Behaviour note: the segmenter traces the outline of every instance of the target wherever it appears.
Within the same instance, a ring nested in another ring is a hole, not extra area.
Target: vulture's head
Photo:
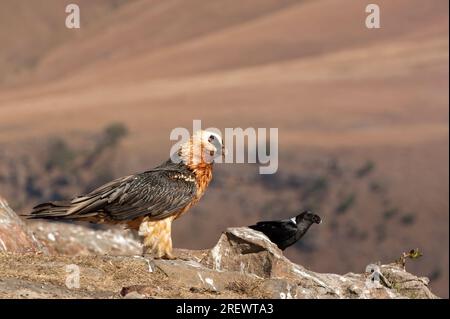
[[[191,165],[212,164],[217,157],[225,155],[225,149],[220,135],[214,132],[201,130],[194,133],[188,141],[181,146],[180,153],[180,157],[187,165]]]

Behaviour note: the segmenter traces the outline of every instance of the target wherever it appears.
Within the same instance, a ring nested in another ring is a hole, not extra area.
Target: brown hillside
[[[287,217],[306,207],[313,207],[326,221],[287,254],[291,259],[318,271],[338,273],[360,272],[369,259],[383,258],[390,260],[403,251],[419,246],[425,256],[411,267],[414,272],[430,277],[433,291],[448,298],[448,187],[449,183],[448,158],[448,2],[444,0],[423,1],[415,0],[380,1],[382,29],[369,31],[364,25],[366,1],[323,0],[319,1],[252,0],[243,2],[217,1],[146,0],[126,1],[78,1],[81,8],[81,30],[69,30],[64,27],[66,1],[6,1],[0,3],[0,193],[24,212],[37,202],[51,198],[53,193],[76,194],[90,187],[79,180],[94,182],[99,166],[83,173],[80,180],[71,179],[63,186],[52,184],[44,168],[48,140],[56,136],[63,138],[75,148],[84,146],[105,126],[113,122],[124,123],[130,133],[113,153],[112,178],[153,167],[169,155],[171,129],[180,126],[191,128],[193,119],[202,119],[204,127],[278,127],[280,136],[279,174],[265,178],[259,176],[255,165],[218,165],[216,178],[206,196],[192,212],[175,224],[175,246],[194,249],[210,247],[216,242],[219,232],[229,226],[242,226],[262,219]],[[28,176],[33,176],[43,193],[30,192]],[[375,163],[370,173],[361,177],[356,172],[369,162]],[[337,208],[349,202],[343,213]]]

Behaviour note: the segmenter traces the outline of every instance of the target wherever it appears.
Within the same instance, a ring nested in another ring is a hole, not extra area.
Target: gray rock
[[[428,279],[419,278],[405,271],[398,265],[375,266],[376,270],[375,274],[369,273],[340,275],[316,273],[292,262],[282,255],[282,252],[262,233],[246,228],[229,228],[223,233],[218,242],[211,250],[202,261],[205,266],[220,272],[238,272],[252,276],[256,276],[263,279],[273,279],[264,281],[263,289],[269,292],[272,297],[287,298],[435,298],[428,288]]]
[[[120,226],[108,229],[94,229],[80,225],[66,223],[42,221],[29,221],[28,226],[38,240],[45,245],[51,254],[78,255],[137,255],[142,253],[142,247],[140,241],[130,230],[126,230]]]
[[[370,264],[358,274],[350,273],[344,275],[317,273],[291,262],[282,253],[264,234],[248,228],[229,228],[221,235],[217,244],[210,250],[175,250],[175,254],[183,259],[171,260],[156,260],[140,256],[140,245],[133,237],[116,230],[95,230],[76,225],[39,222],[30,225],[46,247],[38,240],[2,199],[0,201],[0,298],[192,298],[281,298],[285,299],[322,298],[437,298],[428,288],[429,279],[415,276],[396,264],[379,265]],[[69,279],[77,276],[78,286],[73,288]],[[50,253],[43,255],[47,247]],[[113,256],[120,253],[124,256]]]
[[[35,237],[32,232],[28,229],[24,223],[10,207],[6,201],[0,197],[0,251],[22,253],[27,253],[31,252],[40,253],[45,253],[47,252],[43,245]]]

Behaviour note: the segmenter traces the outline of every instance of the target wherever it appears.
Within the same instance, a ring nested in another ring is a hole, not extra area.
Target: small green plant
[[[414,214],[410,213],[402,216],[400,220],[403,225],[409,226],[415,223],[416,217]]]
[[[370,191],[372,191],[374,193],[381,193],[385,191],[385,188],[383,184],[377,181],[370,181],[368,185]]]
[[[48,153],[45,167],[49,170],[56,168],[62,169],[66,169],[72,162],[75,158],[75,153],[67,144],[63,139],[59,138],[54,138],[49,142]]]
[[[374,162],[369,160],[361,167],[356,171],[356,176],[359,178],[365,177],[373,171],[375,167],[375,163]]]
[[[384,219],[388,220],[390,219],[399,213],[399,209],[397,208],[390,208],[384,212],[383,215]]]
[[[326,177],[324,176],[318,176],[313,179],[306,187],[303,193],[303,197],[306,198],[312,195],[317,194],[321,194],[325,192],[327,190],[328,186],[328,182]]]
[[[103,144],[105,148],[106,147],[112,147],[116,146],[119,141],[128,134],[128,131],[125,125],[121,123],[112,123],[105,128],[101,139],[99,144]]]
[[[300,195],[300,201],[302,206],[306,208],[306,207],[314,211],[318,211],[320,208],[323,201],[324,201],[328,191],[328,179],[324,176],[317,176],[312,179],[308,179]]]
[[[350,193],[352,194],[347,195],[339,204],[336,208],[336,210],[335,210],[337,214],[343,214],[346,212],[354,205],[356,197],[355,193]]]
[[[128,134],[128,131],[125,125],[121,123],[112,123],[105,128],[99,138],[95,146],[89,153],[84,161],[83,167],[88,167],[92,166],[95,162],[106,150],[111,149],[117,146],[120,140]]]

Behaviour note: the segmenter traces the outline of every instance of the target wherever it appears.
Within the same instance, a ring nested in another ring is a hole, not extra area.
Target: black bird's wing
[[[158,168],[146,172],[121,178],[106,184],[86,195],[75,198],[69,202],[60,202],[46,203],[36,206],[28,218],[59,218],[76,219],[97,216],[116,221],[122,221],[131,220],[141,216],[147,216],[155,220],[163,219],[175,213],[187,205],[194,199],[196,192],[196,183],[192,172],[183,172],[173,169]]]
[[[248,226],[251,228],[259,231],[265,234],[270,240],[278,245],[281,243],[286,241],[296,234],[297,228],[295,224],[290,220],[283,220],[279,221],[265,221],[259,222],[255,225]]]

